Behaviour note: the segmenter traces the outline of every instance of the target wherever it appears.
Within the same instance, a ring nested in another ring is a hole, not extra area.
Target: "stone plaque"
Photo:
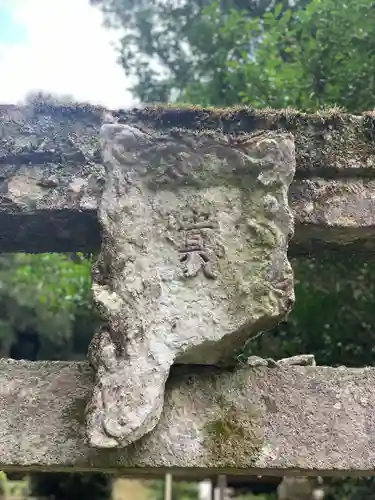
[[[172,363],[229,364],[236,351],[252,336],[273,326],[289,312],[294,301],[293,274],[287,258],[288,241],[293,231],[293,219],[288,204],[288,189],[295,171],[294,142],[291,135],[278,132],[266,132],[252,136],[231,136],[216,132],[172,130],[163,134],[138,129],[124,124],[104,124],[101,130],[102,153],[106,171],[106,180],[99,210],[102,233],[101,253],[93,272],[93,298],[105,321],[104,330],[96,334],[90,346],[89,358],[96,371],[96,387],[87,411],[88,440],[95,447],[123,447],[137,440],[155,427],[163,409],[165,383]]]

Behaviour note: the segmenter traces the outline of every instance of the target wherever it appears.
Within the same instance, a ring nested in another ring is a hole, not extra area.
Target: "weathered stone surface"
[[[210,132],[150,135],[127,125],[107,124],[102,127],[103,154],[106,176],[98,217],[102,226],[103,243],[99,259],[93,273],[93,298],[107,325],[91,343],[90,359],[97,372],[97,381],[88,411],[88,435],[92,445],[102,447],[126,446],[153,429],[160,417],[163,408],[165,383],[174,362],[212,365],[232,363],[236,352],[253,335],[274,326],[289,312],[294,301],[293,274],[287,258],[288,241],[293,232],[293,219],[288,204],[288,189],[295,171],[294,144],[292,137],[283,133],[269,132],[231,142],[223,134]]]
[[[126,449],[104,450],[93,449],[85,441],[84,409],[93,389],[93,374],[87,363],[45,362],[29,362],[0,360],[0,470],[28,469],[69,470],[73,467],[83,471],[101,470],[134,475],[150,472],[163,472],[166,467],[204,477],[213,469],[243,474],[283,475],[295,472],[305,475],[331,475],[338,473],[361,475],[373,475],[375,470],[375,390],[375,368],[341,369],[321,367],[308,367],[246,368],[234,372],[197,368],[195,372],[189,373],[181,367],[175,367],[167,384],[165,409],[154,431]]]
[[[96,251],[100,246],[100,233],[96,213],[104,172],[101,162],[98,135],[104,109],[82,105],[54,106],[41,104],[22,108],[0,105],[0,223],[2,230],[0,237],[0,251]],[[289,131],[295,136],[297,174],[290,190],[290,203],[295,217],[296,232],[293,244],[307,247],[314,240],[342,244],[360,239],[373,247],[375,222],[375,115],[370,113],[358,117],[332,111],[309,115],[290,110],[254,110],[246,108],[220,110],[192,108],[176,109],[165,107],[116,112],[122,122],[139,126],[150,133],[175,128],[220,130],[234,138],[241,134],[267,130]]]
[[[100,241],[100,229],[96,218],[96,214],[103,172],[98,145],[98,133],[101,120],[99,111],[93,107],[84,111],[83,107],[77,107],[75,113],[44,113],[32,107],[0,106],[0,252],[25,251],[31,252],[56,251],[83,251],[97,248]]]

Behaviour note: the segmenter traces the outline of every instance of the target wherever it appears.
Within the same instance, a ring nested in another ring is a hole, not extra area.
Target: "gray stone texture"
[[[100,395],[99,378],[120,370],[113,352],[113,338],[104,331],[92,342],[91,363],[97,369],[96,377],[86,364],[0,362],[0,468],[7,470],[18,468],[68,470],[71,466],[81,470],[138,471],[163,470],[167,467],[195,468],[205,474],[206,468],[225,469],[245,473],[250,469],[266,474],[291,472],[331,474],[335,472],[371,475],[375,465],[373,447],[374,369],[357,370],[280,366],[251,368],[222,372],[212,368],[173,368],[172,377],[168,380],[163,411],[160,397],[157,411],[141,430],[136,442],[121,450],[96,450],[85,442],[85,407],[90,400],[88,419],[94,418],[94,430],[103,416],[94,394]],[[99,142],[99,131],[105,109],[78,104],[60,106],[36,103],[28,107],[0,106],[0,252],[99,251],[104,211],[98,211],[106,175]],[[317,241],[342,245],[359,240],[362,247],[374,247],[375,205],[375,116],[370,113],[355,117],[334,112],[307,115],[289,110],[274,111],[233,108],[229,110],[175,109],[165,107],[113,113],[120,122],[139,129],[151,138],[166,134],[188,135],[204,131],[224,136],[236,144],[246,135],[275,131],[294,134],[297,172],[288,193],[296,227],[293,248],[307,249]],[[194,361],[198,352],[190,347],[174,359],[187,362]],[[124,425],[119,417],[120,442],[126,443],[121,425],[129,429],[129,414]],[[107,401],[117,401],[124,397],[111,394]],[[114,423],[119,416],[115,405],[114,410]],[[122,348],[118,337],[115,348]],[[141,438],[147,426],[150,432]],[[149,291],[156,290],[150,281]],[[117,438],[110,445],[120,444]]]
[[[203,477],[212,469],[244,474],[274,474],[283,475],[295,472],[301,475],[331,475],[338,474],[373,475],[375,470],[375,391],[375,368],[355,369],[316,367],[245,368],[231,372],[208,368],[174,367],[167,385],[165,408],[155,429],[136,443],[124,449],[100,450],[90,447],[85,440],[84,410],[93,388],[93,373],[87,363],[47,362],[29,362],[0,360],[0,470],[72,470],[90,471],[99,470],[132,475],[162,472],[167,468]]]
[[[235,141],[220,133],[211,131],[149,134],[129,125],[104,124],[101,131],[102,154],[106,175],[98,216],[102,229],[102,249],[93,272],[93,298],[106,324],[90,345],[90,359],[97,372],[97,381],[88,411],[88,433],[91,445],[101,447],[123,447],[137,440],[156,426],[163,408],[165,383],[173,362],[204,365],[233,364],[236,352],[254,335],[274,326],[288,314],[294,302],[293,272],[287,258],[288,241],[293,232],[293,218],[288,205],[288,190],[295,171],[294,140],[288,133],[265,132],[254,137],[245,135]]]
[[[97,251],[100,246],[100,232],[96,213],[105,172],[100,158],[99,130],[105,110],[98,107],[76,104],[61,106],[40,103],[24,107],[0,104],[0,223],[2,230],[0,237],[0,251]],[[184,128],[192,130],[220,130],[235,137],[242,133],[269,130],[289,131],[294,135],[296,147],[296,175],[289,192],[290,202],[295,218],[296,230],[292,245],[305,247],[316,241],[343,244],[360,239],[373,247],[373,231],[375,224],[375,140],[374,136],[375,118],[373,114],[354,116],[331,112],[308,115],[291,110],[254,110],[247,108],[235,108],[226,110],[176,109],[167,107],[115,112],[120,121],[140,127],[148,132]]]

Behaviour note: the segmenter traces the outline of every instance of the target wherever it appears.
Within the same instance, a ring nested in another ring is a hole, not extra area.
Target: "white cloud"
[[[13,0],[14,17],[17,22],[24,25],[27,30],[27,39],[25,43],[14,45],[0,45],[0,103],[16,103],[23,99],[28,92],[40,90],[57,94],[71,94],[78,100],[105,105],[110,108],[127,107],[135,104],[132,96],[126,89],[129,85],[129,81],[125,76],[122,69],[116,62],[116,52],[111,44],[116,40],[116,36],[102,26],[102,16],[99,10],[90,6],[88,0]]]

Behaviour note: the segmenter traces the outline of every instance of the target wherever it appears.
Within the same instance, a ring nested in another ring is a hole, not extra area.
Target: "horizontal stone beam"
[[[29,362],[2,359],[0,363],[0,470],[30,470],[91,471],[98,470],[135,476],[148,473],[152,469],[154,474],[171,468],[177,473],[204,477],[213,472],[225,471],[232,474],[286,475],[290,473],[305,475],[325,475],[342,474],[375,475],[375,368],[343,369],[323,367],[244,368],[229,373],[208,368],[175,367],[168,382],[165,408],[161,419],[155,430],[126,449],[99,450],[91,448],[85,443],[84,410],[93,386],[93,375],[88,365],[81,362]]]
[[[95,215],[104,177],[98,140],[98,132],[105,110],[99,107],[76,104],[66,105],[51,105],[41,102],[23,107],[0,105],[0,252],[96,251],[100,244],[100,229]],[[220,129],[231,137],[263,130],[286,130],[293,133],[295,139],[297,170],[290,191],[290,203],[295,216],[296,232],[292,244],[306,248],[315,242],[343,244],[361,240],[372,247],[375,224],[375,120],[373,114],[358,116],[340,114],[335,110],[309,115],[289,110],[255,110],[244,108],[221,110],[193,108],[176,109],[164,107],[112,112],[120,121],[136,125],[151,133],[174,129]]]

